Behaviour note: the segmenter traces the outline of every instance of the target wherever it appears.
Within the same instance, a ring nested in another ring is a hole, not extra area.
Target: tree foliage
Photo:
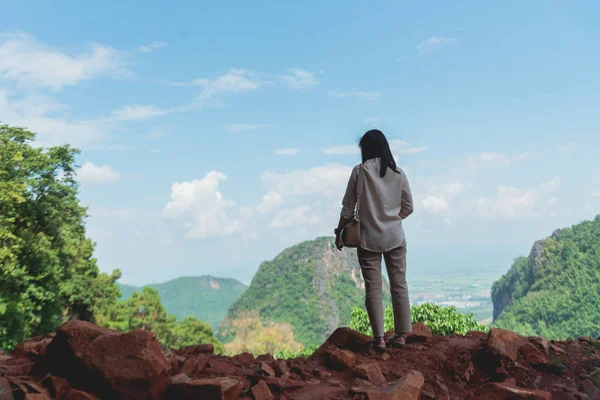
[[[541,241],[539,254],[517,259],[507,274],[494,284],[493,289],[494,302],[502,301],[506,303],[502,312],[493,324],[526,335],[539,335],[551,339],[563,339],[585,335],[595,337],[600,336],[600,243],[600,215],[592,221],[586,221],[572,227],[555,231],[550,238]]]
[[[477,330],[487,332],[488,328],[477,323],[475,316],[471,313],[467,314],[463,314],[457,311],[454,306],[443,307],[429,303],[425,303],[420,305],[411,306],[411,318],[413,324],[418,322],[426,324],[431,330],[433,334],[441,335],[466,334],[467,332]],[[349,327],[353,329],[368,335],[372,335],[372,331],[367,313],[363,308],[355,307],[352,311],[352,317]],[[385,331],[389,331],[394,330],[394,320],[392,307],[388,306],[384,312],[384,327]]]
[[[94,321],[95,314],[115,300],[118,293],[114,283],[120,276],[120,271],[114,271],[111,275],[101,274],[93,257],[94,244],[85,234],[86,209],[80,205],[77,197],[78,187],[75,177],[75,157],[78,151],[68,146],[49,147],[45,149],[32,146],[35,134],[20,128],[0,124],[0,347],[8,349],[24,338],[55,330],[60,323],[70,318],[75,318]]]

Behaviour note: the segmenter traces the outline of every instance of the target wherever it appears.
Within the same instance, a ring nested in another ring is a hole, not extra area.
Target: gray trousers
[[[384,337],[384,312],[382,298],[382,273],[381,269],[382,253],[384,258],[389,277],[394,317],[395,332],[399,334],[408,333],[412,331],[409,297],[406,279],[406,250],[406,241],[403,245],[385,253],[373,252],[361,248],[357,248],[358,258],[366,288],[366,296],[365,303],[374,337]]]

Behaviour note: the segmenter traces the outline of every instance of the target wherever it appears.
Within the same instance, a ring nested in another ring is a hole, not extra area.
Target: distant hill
[[[224,322],[222,332],[227,331],[227,326],[242,311],[257,311],[264,322],[283,322],[292,324],[296,341],[306,345],[322,343],[337,327],[346,325],[350,320],[352,307],[357,306],[364,307],[364,283],[354,250],[346,249],[341,253],[335,248],[334,239],[329,237],[324,237],[301,243],[285,250],[272,260],[261,264],[249,287],[231,307]],[[384,301],[390,302],[389,287],[386,280]]]
[[[163,283],[148,285],[158,291],[162,302],[166,308],[168,313],[175,316],[180,320],[188,316],[193,316],[211,325],[215,331],[226,315],[229,308],[248,287],[235,279],[227,278],[219,278],[211,276],[200,276],[198,277],[182,277]],[[129,298],[134,290],[141,290],[141,287],[120,284],[122,298]]]
[[[535,243],[529,256],[517,258],[508,272],[492,286],[495,325],[529,335],[539,335],[552,339],[563,339],[569,337],[589,336],[596,337],[600,336],[600,215],[592,221],[587,221],[569,228],[557,230],[549,237]]]

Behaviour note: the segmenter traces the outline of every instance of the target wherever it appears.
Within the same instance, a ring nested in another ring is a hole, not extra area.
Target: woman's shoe
[[[406,340],[405,335],[398,334],[394,334],[387,342],[387,346],[395,348],[404,348],[406,344]]]
[[[385,352],[386,350],[386,344],[384,339],[382,338],[376,338],[371,341],[371,346],[378,352]]]

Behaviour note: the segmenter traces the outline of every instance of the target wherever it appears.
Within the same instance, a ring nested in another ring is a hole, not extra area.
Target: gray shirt
[[[387,252],[402,245],[406,239],[402,224],[403,220],[413,212],[413,201],[409,184],[404,171],[398,168],[399,174],[388,168],[384,177],[380,177],[380,158],[367,160],[364,164],[364,185],[359,212],[359,216],[361,223],[362,248],[374,252]],[[341,215],[346,218],[351,218],[354,214],[356,200],[357,180],[361,165],[357,165],[352,171],[342,203],[342,210]]]

